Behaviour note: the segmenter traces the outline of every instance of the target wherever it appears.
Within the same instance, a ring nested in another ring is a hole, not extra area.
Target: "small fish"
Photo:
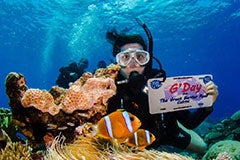
[[[48,126],[47,129],[48,130],[52,130],[57,128],[57,125],[55,124],[50,123],[46,125]]]
[[[75,125],[74,123],[70,122],[69,122],[66,124],[72,127],[76,126]]]
[[[117,139],[120,143],[123,142],[134,132],[141,126],[141,122],[140,121],[137,117],[130,113],[121,109],[118,110],[110,114],[105,116],[99,120],[95,129],[96,131],[96,135],[97,135],[102,138],[107,139],[113,139],[111,138]]]
[[[155,137],[152,133],[147,130],[142,129],[138,129],[138,130],[129,136],[127,142],[125,144],[130,147],[135,147],[139,150],[144,150],[147,146],[151,144],[155,141]]]
[[[65,126],[61,126],[63,127],[58,127],[57,130],[65,130],[69,127]]]

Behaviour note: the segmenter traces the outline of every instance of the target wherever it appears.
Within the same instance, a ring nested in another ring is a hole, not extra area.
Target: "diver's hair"
[[[115,30],[111,30],[106,33],[106,37],[109,42],[113,45],[113,49],[112,53],[115,58],[116,54],[120,52],[121,51],[121,47],[125,45],[125,44],[132,43],[138,43],[142,46],[145,51],[147,50],[147,46],[144,40],[141,35],[137,34],[134,34],[128,35],[116,33],[118,32]]]

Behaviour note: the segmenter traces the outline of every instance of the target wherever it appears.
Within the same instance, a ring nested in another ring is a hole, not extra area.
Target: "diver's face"
[[[142,66],[138,64],[134,58],[132,58],[129,64],[128,64],[124,67],[121,68],[121,73],[127,78],[129,78],[130,73],[134,71],[139,72],[137,73],[142,74],[144,72],[145,66]],[[138,49],[142,50],[143,48],[140,44],[136,43],[130,43],[123,45],[121,48],[121,50],[126,50],[130,48],[137,49]]]

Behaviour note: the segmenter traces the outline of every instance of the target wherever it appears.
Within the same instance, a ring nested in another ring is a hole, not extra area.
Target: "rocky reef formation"
[[[204,160],[214,159],[235,160],[239,160],[240,158],[240,143],[239,141],[227,140],[222,140],[224,141],[220,141],[212,145],[211,147],[204,156],[203,159]]]
[[[240,159],[240,131],[240,124],[239,126],[240,120],[240,111],[238,111],[229,118],[224,119],[212,127],[209,132],[207,132],[204,136],[204,140],[208,145],[209,149],[205,155],[204,155],[203,159],[216,159],[218,155],[219,159],[228,159],[225,157],[229,157],[229,159],[236,160]],[[225,153],[223,154],[221,156],[221,153]]]
[[[54,85],[50,90],[44,90],[28,88],[25,77],[19,73],[11,72],[6,78],[6,92],[9,98],[9,104],[12,110],[11,125],[17,127],[17,132],[21,133],[26,137],[26,141],[11,142],[7,136],[6,132],[1,130],[2,135],[1,137],[5,144],[1,152],[0,160],[6,158],[15,159],[93,159],[136,159],[164,159],[191,160],[192,158],[173,153],[160,152],[155,150],[147,150],[141,151],[133,150],[114,141],[109,141],[97,138],[92,136],[92,126],[101,118],[106,114],[107,104],[108,99],[116,93],[116,87],[114,81],[120,68],[118,65],[111,65],[104,69],[97,69],[94,74],[89,73],[85,73],[67,89],[62,88]]]
[[[9,104],[11,108],[11,114],[9,110],[1,110],[1,121],[0,140],[2,147],[0,160],[4,155],[13,159],[90,159],[180,159],[193,159],[179,154],[162,152],[154,150],[148,150],[138,151],[119,144],[115,144],[114,141],[107,142],[88,135],[92,133],[92,125],[96,123],[106,112],[108,99],[116,93],[116,87],[114,81],[120,68],[118,65],[111,65],[104,69],[99,69],[93,74],[89,73],[85,73],[78,80],[71,84],[69,88],[65,89],[54,85],[50,90],[44,90],[28,88],[25,77],[19,73],[11,72],[6,78],[6,92],[9,98]],[[239,150],[240,130],[239,126],[240,118],[240,110],[230,118],[223,120],[211,128],[211,130],[204,135],[204,139],[210,148],[203,159],[213,159],[218,160],[229,159],[239,159]],[[26,141],[10,142],[13,137],[10,131],[22,133],[26,138]],[[44,149],[45,154],[37,152]]]
[[[214,144],[222,140],[233,140],[240,141],[240,110],[234,114],[229,118],[224,119],[212,127],[209,132],[207,132],[204,136],[204,141],[208,144],[209,148]]]
[[[30,89],[27,86],[25,77],[22,74],[13,72],[8,75],[5,82],[6,88],[6,92],[9,98],[9,104],[12,110],[12,122],[19,128],[19,132],[23,134],[27,139],[29,144],[36,149],[51,145],[52,142],[56,136],[60,133],[66,137],[67,137],[66,142],[72,142],[78,133],[77,128],[87,122],[91,122],[93,123],[97,121],[106,113],[107,100],[116,93],[116,87],[114,81],[120,67],[116,65],[111,65],[104,69],[103,68],[99,69],[94,74],[88,73],[90,72],[85,73],[67,89],[62,88],[54,85],[50,90]],[[45,141],[45,144],[41,143]]]

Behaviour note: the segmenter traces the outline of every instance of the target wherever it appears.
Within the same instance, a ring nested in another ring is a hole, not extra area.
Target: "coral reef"
[[[240,143],[239,141],[225,140],[223,141],[218,142],[211,146],[211,147],[204,156],[203,159],[204,160],[206,160],[218,158],[220,160],[223,158],[224,160],[228,158],[227,157],[232,160],[239,160],[240,158]]]
[[[23,96],[21,100],[23,107],[27,108],[30,107],[34,107],[44,113],[48,112],[49,114],[54,115],[58,114],[59,112],[60,111],[58,106],[54,103],[54,99],[52,95],[47,91],[46,90],[32,89],[28,89]]]
[[[215,159],[215,158],[219,160],[226,159],[240,159],[239,155],[240,151],[240,125],[239,127],[240,119],[240,111],[239,111],[235,113],[229,118],[227,118],[222,120],[218,123],[213,126],[212,127],[204,136],[204,140],[207,144],[209,149],[205,155],[204,155],[203,159]],[[218,158],[215,157],[219,156],[218,157]]]
[[[64,112],[70,114],[74,112],[72,111],[79,110],[88,110],[93,108],[92,112],[93,111],[98,112],[98,111],[102,106],[99,107],[96,105],[103,104],[103,106],[107,106],[107,100],[114,95],[116,91],[116,87],[113,79],[109,78],[104,79],[100,78],[89,78],[82,86],[77,82],[72,84],[66,93],[65,97],[60,105],[60,107]]]
[[[240,111],[238,111],[229,118],[224,119],[220,122],[213,126],[211,130],[207,133],[204,136],[204,140],[208,145],[210,147],[217,142],[221,141],[222,140],[235,140],[240,141],[240,125],[239,127],[240,119]]]
[[[155,150],[147,150],[139,151],[135,148],[131,148],[123,144],[117,143],[113,140],[104,140],[96,136],[92,137],[92,125],[95,125],[106,113],[108,99],[116,93],[116,87],[114,81],[120,68],[118,65],[113,65],[96,70],[94,74],[87,72],[83,74],[80,78],[71,84],[68,89],[57,86],[53,86],[49,91],[45,90],[35,89],[28,88],[25,77],[19,73],[11,72],[6,78],[5,84],[6,88],[6,92],[9,98],[9,103],[12,113],[9,111],[2,111],[5,115],[1,114],[1,127],[0,136],[3,146],[1,152],[0,159],[6,159],[7,156],[11,159],[79,159],[163,159],[170,159],[187,160],[192,158],[173,153],[162,152]],[[239,159],[239,148],[240,130],[239,126],[240,118],[240,110],[230,118],[223,120],[212,128],[209,132],[205,134],[204,139],[210,148],[208,152],[204,155],[204,159],[214,159],[218,160],[227,159]],[[4,128],[9,129],[9,126],[17,126],[17,131],[21,133],[27,138],[26,145],[19,142],[15,143],[11,143],[12,136],[8,136],[9,132]],[[38,152],[43,149],[47,149],[44,154]],[[220,141],[222,140],[235,140],[233,141]]]
[[[5,80],[5,82],[6,92],[9,98],[9,106],[11,106],[13,122],[15,118],[16,119],[20,121],[24,121],[24,117],[21,115],[25,115],[25,111],[22,106],[21,101],[21,99],[23,95],[28,88],[26,84],[26,82],[25,78],[22,74],[13,72],[12,72],[10,73],[9,73]]]
[[[96,122],[106,113],[107,99],[114,95],[116,91],[114,80],[120,68],[118,65],[111,65],[106,68],[98,69],[94,75],[90,73],[85,73],[67,89],[62,88],[54,85],[49,91],[37,89],[29,89],[26,84],[26,81],[23,75],[19,73],[11,72],[6,78],[5,84],[6,86],[6,92],[9,98],[9,104],[12,109],[12,120],[14,124],[19,127],[19,131],[28,139],[29,143],[34,149],[38,149],[44,147],[43,140],[46,146],[50,145],[56,136],[60,134],[67,136],[66,142],[72,142],[77,135],[76,128],[88,122]]]
[[[218,154],[218,155],[216,159],[217,160],[232,160],[231,156],[226,152],[225,152]]]
[[[3,128],[7,128],[11,122],[11,118],[12,114],[10,110],[6,108],[0,108],[0,127]]]

